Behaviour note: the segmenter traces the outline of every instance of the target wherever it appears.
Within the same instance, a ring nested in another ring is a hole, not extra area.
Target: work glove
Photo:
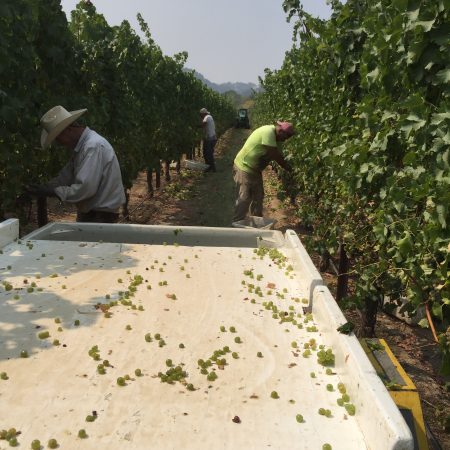
[[[54,188],[50,186],[46,185],[40,185],[32,184],[32,185],[27,186],[26,191],[32,195],[39,196],[43,196],[52,197],[56,196]]]

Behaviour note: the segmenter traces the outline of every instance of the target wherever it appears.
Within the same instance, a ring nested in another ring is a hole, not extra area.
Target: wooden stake
[[[426,314],[430,327],[431,328],[434,339],[437,343],[439,343],[439,339],[438,339],[436,331],[432,317],[429,309],[428,302],[425,303],[425,308]]]

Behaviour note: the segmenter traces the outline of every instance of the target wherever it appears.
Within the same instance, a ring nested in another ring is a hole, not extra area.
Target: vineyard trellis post
[[[348,282],[349,278],[348,274],[349,268],[349,260],[345,249],[345,245],[342,241],[339,245],[339,258],[338,277],[337,284],[336,301],[339,302],[344,298],[345,298],[348,292]]]
[[[37,216],[38,226],[41,227],[47,224],[48,222],[47,200],[47,196],[38,196],[37,199]]]

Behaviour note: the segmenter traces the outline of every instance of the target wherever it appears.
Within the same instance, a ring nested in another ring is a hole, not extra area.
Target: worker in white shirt
[[[90,222],[113,223],[118,221],[120,208],[125,202],[125,194],[118,159],[111,145],[101,136],[94,131],[77,123],[76,120],[85,113],[86,109],[70,112],[61,106],[56,106],[43,115],[40,122],[43,129],[41,136],[41,146],[45,149],[54,141],[72,151],[70,160],[57,176],[44,185],[33,185],[28,188],[29,192],[36,195],[56,196],[62,201],[75,204],[77,208],[77,222]]]
[[[205,171],[210,172],[216,172],[215,162],[214,157],[214,148],[217,141],[215,128],[215,124],[212,116],[206,108],[202,108],[200,111],[201,125],[204,131],[203,144],[203,154],[206,164],[210,167]]]

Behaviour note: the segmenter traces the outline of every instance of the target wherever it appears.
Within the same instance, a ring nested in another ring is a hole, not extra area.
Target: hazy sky
[[[134,29],[140,33],[135,14],[140,12],[149,25],[154,39],[166,55],[171,55],[184,50],[188,52],[189,56],[186,66],[199,72],[211,81],[221,83],[229,81],[256,82],[266,67],[273,69],[279,68],[284,58],[284,52],[292,46],[292,25],[286,22],[286,16],[282,8],[282,0],[91,0],[95,5],[98,12],[104,15],[110,25],[116,25],[125,19],[129,21]],[[316,16],[328,18],[331,10],[326,4],[326,0],[303,0],[305,10]],[[61,0],[63,8],[70,20],[70,13],[79,0]]]

